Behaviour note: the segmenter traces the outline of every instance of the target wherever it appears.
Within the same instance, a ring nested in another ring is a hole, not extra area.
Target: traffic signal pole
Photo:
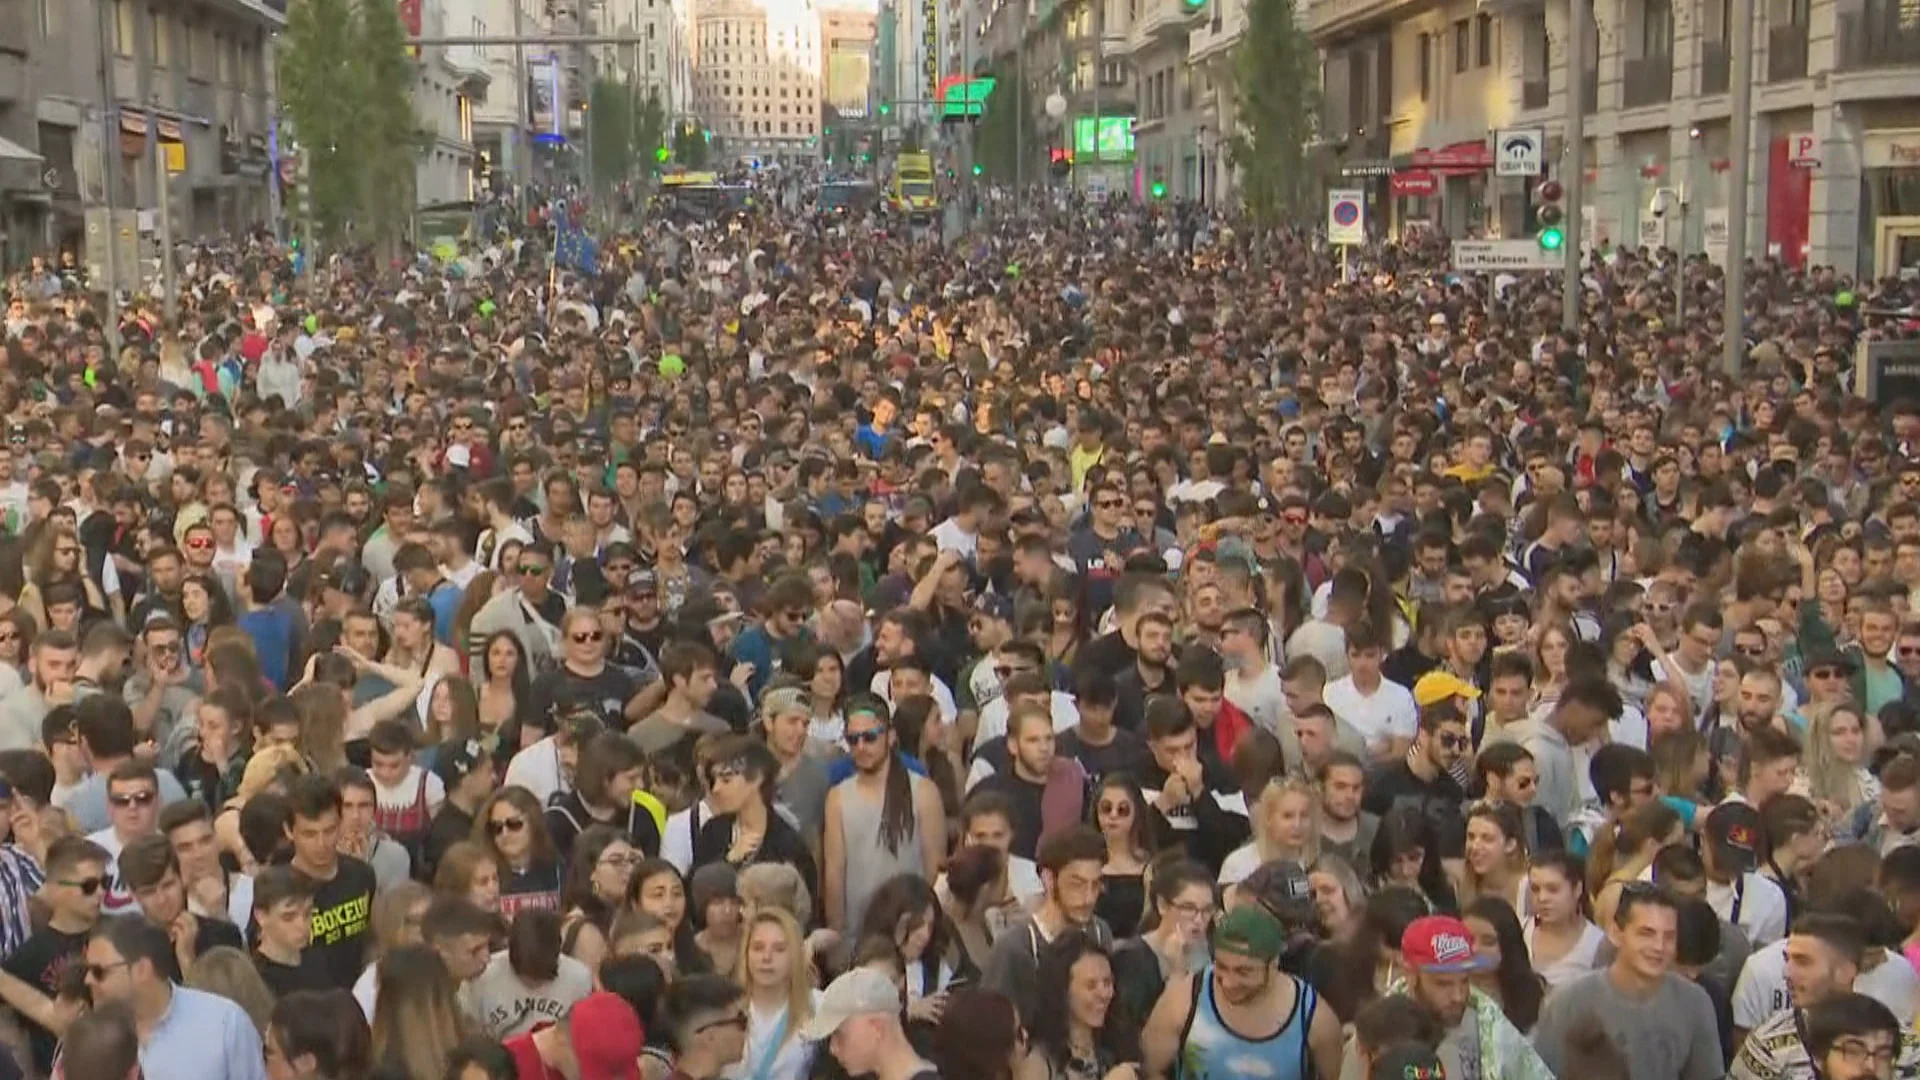
[[[1587,104],[1584,100],[1584,58],[1590,0],[1569,0],[1569,27],[1567,35],[1566,130],[1563,140],[1562,184],[1566,207],[1563,248],[1564,266],[1562,328],[1568,331],[1578,331],[1581,316],[1584,173],[1584,130]]]

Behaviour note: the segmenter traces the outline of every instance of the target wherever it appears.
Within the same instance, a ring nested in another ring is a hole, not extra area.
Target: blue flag
[[[556,210],[556,236],[555,259],[556,265],[584,274],[591,274],[596,270],[598,261],[598,245],[582,226],[570,221],[565,209],[561,207]]]

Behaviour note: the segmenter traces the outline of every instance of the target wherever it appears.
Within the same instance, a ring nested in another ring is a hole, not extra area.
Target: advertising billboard
[[[826,76],[826,103],[842,117],[853,119],[864,118],[868,112],[872,65],[868,52],[863,49],[835,49],[828,54]]]
[[[1133,160],[1135,151],[1133,128],[1136,119],[1132,116],[1106,116],[1098,117],[1075,117],[1073,147],[1076,160],[1097,160],[1105,162],[1125,162]]]

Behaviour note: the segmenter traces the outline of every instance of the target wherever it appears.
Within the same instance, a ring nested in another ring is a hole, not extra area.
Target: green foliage
[[[710,157],[711,145],[699,126],[683,120],[675,129],[672,142],[673,157],[678,164],[690,170],[700,170],[706,166]]]
[[[1038,133],[1036,120],[1019,90],[1016,62],[1012,55],[998,59],[984,74],[995,78],[997,88],[987,103],[974,135],[976,160],[983,168],[984,174],[997,182],[1013,183],[1019,174],[1017,163],[1022,140],[1029,157],[1028,165],[1033,166],[1032,154],[1045,143]],[[1040,176],[1037,166],[1029,170],[1029,179]]]
[[[1248,0],[1247,25],[1233,58],[1240,129],[1227,142],[1230,162],[1241,172],[1241,191],[1249,209],[1258,220],[1270,223],[1304,219],[1311,213],[1319,187],[1307,161],[1307,146],[1316,134],[1320,105],[1320,66],[1317,51],[1296,19],[1296,0]]]
[[[400,239],[414,202],[415,166],[422,140],[410,99],[415,64],[405,45],[405,30],[392,0],[297,0],[289,6],[287,28],[278,63],[280,101],[308,167],[315,232],[322,241],[338,241],[351,230],[356,240],[390,244]]]
[[[644,100],[640,100],[634,113],[634,130],[633,141],[639,155],[650,164],[659,164],[658,150],[666,145],[667,116],[657,88],[649,90]]]

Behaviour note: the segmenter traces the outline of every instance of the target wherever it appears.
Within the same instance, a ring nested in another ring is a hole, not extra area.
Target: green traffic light
[[[1151,197],[1156,200],[1165,199],[1167,192],[1167,188],[1164,182],[1156,181],[1151,184],[1150,191]]]
[[[984,170],[982,165],[976,163],[972,168],[973,175],[977,177],[983,174]]]
[[[1552,227],[1540,230],[1537,237],[1540,249],[1551,252],[1560,250],[1564,243],[1564,233],[1560,228]]]
[[[881,103],[879,107],[879,113],[883,116],[889,115],[891,110],[891,105],[888,103]]]
[[[657,162],[665,163],[670,159],[671,153],[670,149],[664,145],[656,149],[655,156]]]

